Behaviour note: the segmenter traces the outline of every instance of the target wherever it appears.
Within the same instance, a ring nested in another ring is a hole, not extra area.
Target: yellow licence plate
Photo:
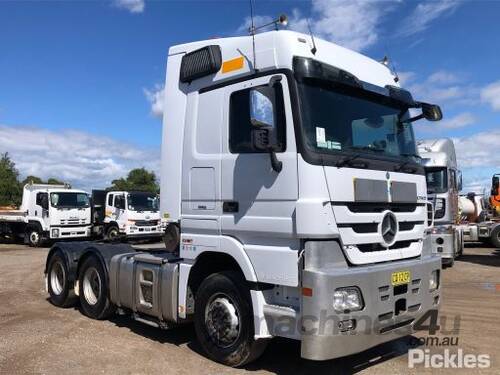
[[[395,286],[409,283],[411,276],[410,271],[399,271],[401,272],[396,272],[392,273],[391,278],[392,285]]]

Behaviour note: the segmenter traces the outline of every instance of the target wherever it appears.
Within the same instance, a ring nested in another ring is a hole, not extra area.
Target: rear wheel
[[[91,318],[100,320],[105,319],[112,315],[115,311],[115,307],[111,302],[109,298],[109,290],[106,281],[106,275],[102,263],[94,256],[90,256],[89,258],[85,259],[80,270],[79,277],[79,295],[82,312],[87,316]]]
[[[47,284],[49,295],[49,301],[54,305],[60,307],[67,307],[72,306],[75,302],[75,298],[71,294],[68,276],[68,271],[66,263],[61,253],[58,250],[50,259],[48,267],[47,278]]]
[[[258,358],[264,352],[268,340],[254,340],[253,317],[249,292],[244,285],[244,281],[237,272],[226,271],[210,275],[204,280],[197,291],[195,302],[195,328],[198,339],[201,345],[210,358],[216,361],[232,367],[241,366]]]

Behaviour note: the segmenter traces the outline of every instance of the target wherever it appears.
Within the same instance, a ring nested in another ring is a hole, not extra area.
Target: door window
[[[271,85],[265,85],[233,92],[230,98],[229,129],[229,148],[231,153],[251,153],[268,152],[264,150],[258,150],[253,146],[252,137],[252,130],[259,126],[265,125],[273,128],[277,138],[278,146],[275,150],[277,152],[282,152],[286,150],[285,130],[286,124],[285,117],[282,85],[278,82]]]

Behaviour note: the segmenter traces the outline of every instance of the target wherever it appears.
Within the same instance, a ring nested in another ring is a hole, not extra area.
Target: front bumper
[[[151,237],[161,237],[162,233],[162,229],[160,225],[155,226],[132,226],[127,228],[124,234],[128,237],[140,238]]]
[[[387,263],[363,267],[329,268],[307,269],[303,271],[303,288],[312,288],[312,296],[302,296],[302,332],[301,357],[313,360],[326,360],[345,356],[360,352],[385,342],[411,334],[414,330],[413,326],[427,311],[439,309],[440,289],[429,292],[429,281],[432,271],[441,269],[441,260],[439,256],[430,255],[417,259]],[[333,310],[333,293],[335,289],[350,286],[359,287],[364,301],[364,308],[360,311],[338,314]],[[410,271],[411,279],[406,288],[391,286],[391,274],[399,271]],[[351,319],[355,320],[354,329],[340,333],[338,322]]]
[[[80,238],[91,237],[91,225],[84,225],[80,226],[51,226],[47,236],[51,239],[57,239]]]

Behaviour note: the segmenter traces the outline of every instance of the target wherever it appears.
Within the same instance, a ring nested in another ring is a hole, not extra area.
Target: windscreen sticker
[[[326,147],[326,141],[325,128],[320,127],[316,127],[316,140],[318,147]],[[320,146],[320,145],[324,145],[325,146]]]

